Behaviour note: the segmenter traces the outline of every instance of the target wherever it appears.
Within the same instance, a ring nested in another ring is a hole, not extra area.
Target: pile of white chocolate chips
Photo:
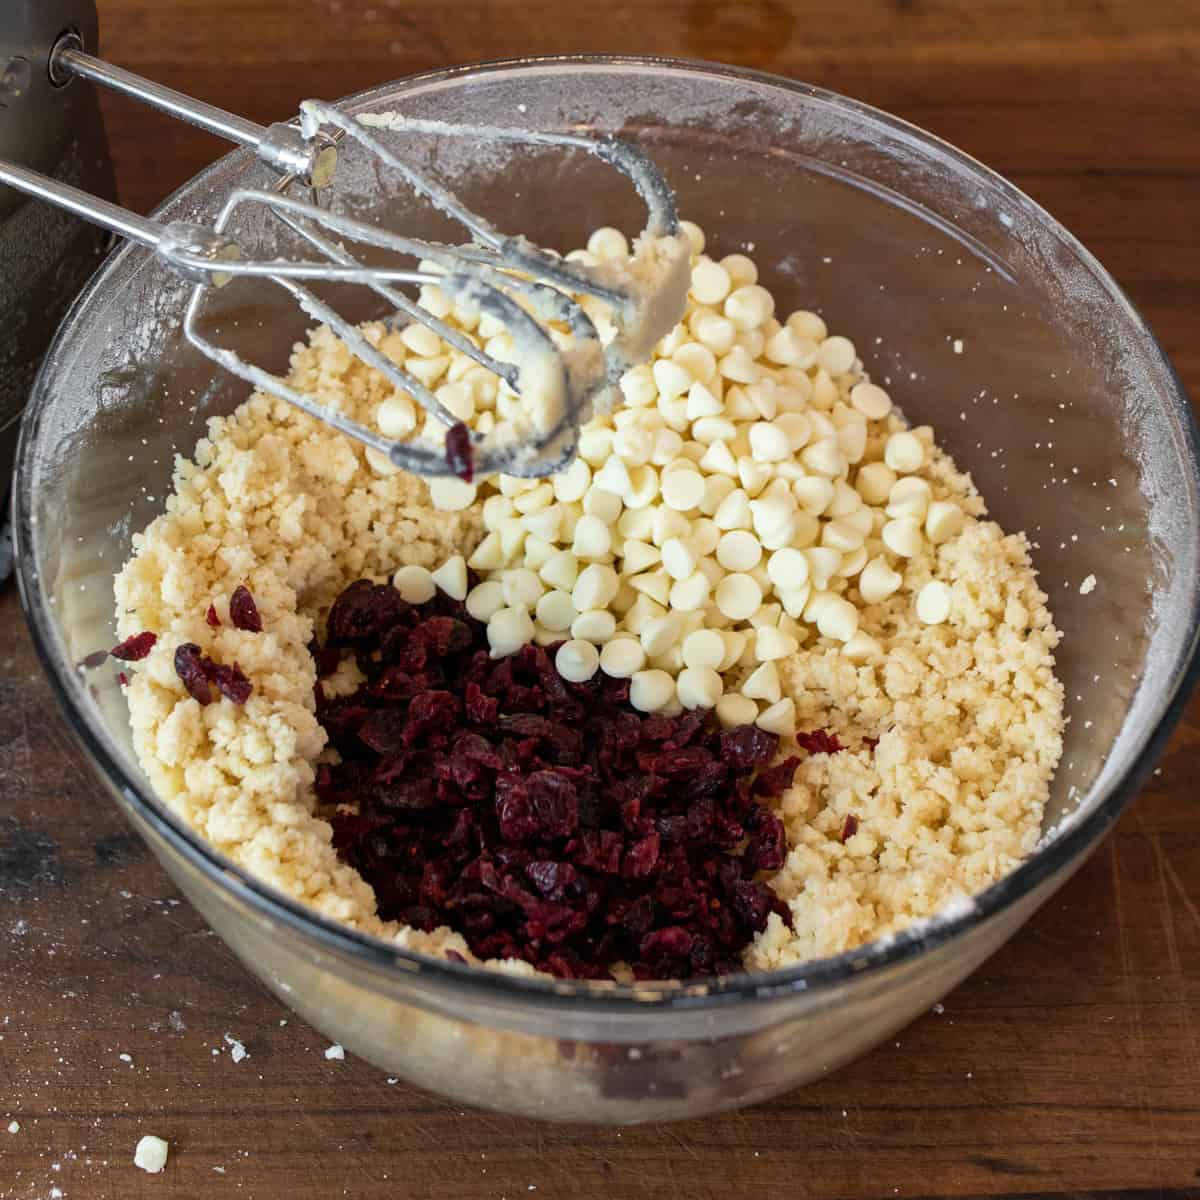
[[[1062,739],[1062,690],[1053,673],[1054,630],[1021,534],[1005,536],[926,426],[908,427],[885,390],[867,379],[854,344],[809,310],[780,315],[748,256],[706,257],[702,232],[685,225],[695,253],[686,316],[622,382],[623,405],[585,426],[575,462],[553,478],[420,481],[280,401],[258,394],[228,419],[215,420],[191,461],[180,459],[167,511],[141,534],[116,586],[120,636],[153,629],[160,639],[127,688],[136,750],[157,792],[219,849],[285,892],[336,918],[422,951],[469,953],[457,933],[420,933],[378,921],[370,888],[332,852],[328,825],[314,814],[313,778],[325,741],[313,715],[314,662],[306,647],[338,592],[357,577],[390,578],[405,597],[419,603],[441,588],[484,622],[494,656],[561,642],[555,666],[570,681],[602,673],[630,680],[630,703],[646,713],[714,708],[723,725],[754,723],[779,735],[786,754],[795,731],[829,730],[847,749],[806,756],[780,806],[791,853],[771,883],[792,911],[792,929],[775,916],[747,952],[746,967],[762,970],[849,948],[935,913],[996,880],[1033,848]],[[321,328],[293,357],[293,384],[390,437],[437,436],[441,428]],[[512,414],[519,401],[498,379],[418,324],[393,332],[368,325],[367,338],[429,386],[459,419],[485,432]],[[183,641],[243,669],[255,687],[244,707],[225,699],[200,707],[174,673],[172,655]],[[504,329],[451,304],[431,286],[421,303],[501,359],[511,350]],[[228,597],[239,584],[252,590],[264,631],[249,634],[226,620]],[[623,235],[605,228],[574,256],[599,263],[629,254]],[[327,694],[354,690],[358,670],[348,661],[326,685]],[[603,334],[612,328],[601,305],[584,302]],[[482,580],[468,590],[468,566]]]

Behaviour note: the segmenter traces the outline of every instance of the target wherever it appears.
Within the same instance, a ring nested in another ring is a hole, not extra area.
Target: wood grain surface
[[[835,1077],[746,1112],[685,1124],[620,1131],[548,1126],[462,1109],[392,1082],[362,1062],[325,1060],[323,1039],[267,996],[184,902],[102,795],[72,743],[35,661],[11,586],[0,598],[0,1196],[0,1200],[234,1197],[633,1198],[1010,1196],[1200,1197],[1200,704],[1194,704],[1145,793],[1088,865],[1013,942],[934,1012]],[[113,60],[266,122],[288,116],[307,93],[333,97],[388,78],[456,62],[534,53],[604,51],[678,54],[759,66],[851,94],[926,126],[1011,177],[1083,238],[1142,307],[1195,396],[1200,393],[1200,4],[1195,0],[615,0],[582,8],[546,0],[100,0],[104,50]],[[125,201],[147,209],[223,149],[213,140],[110,96],[104,109]],[[171,1139],[172,1161],[160,1177],[133,1168],[134,1144],[148,1131]],[[233,1039],[249,1054],[234,1062]]]

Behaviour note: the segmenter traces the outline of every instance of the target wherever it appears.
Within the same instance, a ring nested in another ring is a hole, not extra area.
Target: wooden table
[[[1200,807],[1194,795],[1200,703],[1193,706],[1145,794],[1086,868],[1002,953],[930,1015],[837,1076],[750,1111],[687,1124],[622,1131],[551,1127],[462,1109],[390,1082],[363,1062],[325,1060],[323,1039],[267,996],[191,911],[99,792],[57,713],[24,633],[11,587],[0,598],[0,791],[0,1200],[64,1196],[64,1200],[221,1197],[538,1197],[722,1198],[747,1191],[778,1197],[1049,1196],[1200,1197]],[[305,93],[338,96],[372,82],[467,59],[582,50],[687,54],[759,66],[849,93],[932,129],[1007,174],[1084,238],[1147,314],[1194,394],[1200,397],[1200,9],[1195,0],[654,0],[605,0],[591,26],[547,0],[101,0],[104,50],[116,61],[266,122],[289,114]],[[108,127],[126,202],[144,210],[218,152],[215,141],[108,97]],[[133,1146],[148,1131],[172,1140],[168,1171],[152,1178],[132,1167]],[[231,1039],[243,1042],[249,1057],[233,1062]]]

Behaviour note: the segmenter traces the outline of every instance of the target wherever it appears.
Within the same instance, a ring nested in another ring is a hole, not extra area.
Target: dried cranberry
[[[112,657],[125,661],[138,661],[147,657],[156,643],[157,635],[152,632],[147,631],[132,636],[119,643],[109,651]]]
[[[206,705],[212,701],[212,684],[205,666],[205,658],[199,646],[192,643],[181,643],[174,654],[174,668],[189,694],[202,705]]]
[[[795,736],[799,747],[811,754],[830,754],[839,752],[844,749],[836,734],[831,734],[826,730],[820,729],[807,733],[797,732]]]
[[[747,770],[770,763],[775,757],[778,747],[778,736],[754,725],[742,725],[721,734],[721,758],[736,770]]]
[[[800,759],[794,755],[778,763],[759,771],[754,781],[754,790],[756,794],[772,797],[778,797],[792,785],[795,771],[800,764]]]
[[[252,684],[236,663],[232,666],[220,665],[201,653],[200,647],[192,643],[183,643],[177,648],[174,658],[175,671],[190,695],[202,705],[206,705],[214,700],[213,687],[240,706],[246,703],[252,691]]]
[[[105,650],[102,650],[93,652],[85,657],[80,661],[79,666],[84,669],[95,669],[105,664],[110,656],[110,652]]]
[[[469,428],[461,421],[450,427],[446,435],[445,442],[446,460],[452,472],[468,484],[472,481],[474,473],[474,449]]]
[[[251,593],[244,585],[238,585],[232,593],[229,604],[230,618],[235,628],[249,632],[261,632],[263,627],[259,611]]]
[[[774,763],[779,739],[753,727],[722,732],[703,711],[671,717],[641,715],[628,704],[628,682],[605,679],[572,685],[556,673],[551,648],[531,646],[498,662],[489,657],[484,626],[440,597],[420,606],[404,604],[395,589],[362,580],[346,588],[329,613],[326,644],[309,647],[316,661],[352,654],[366,681],[350,696],[328,699],[317,685],[317,716],[342,760],[319,768],[315,789],[334,826],[334,848],[373,886],[381,915],[425,930],[447,925],[461,934],[477,958],[515,957],[563,978],[603,978],[617,962],[626,962],[637,979],[680,978],[739,970],[745,947],[774,911],[789,922],[788,908],[757,876],[781,866],[787,850],[782,822],[758,797],[776,795],[789,786],[799,758]]]
[[[758,806],[747,820],[747,828],[751,833],[742,858],[750,870],[757,871],[777,871],[783,866],[787,853],[786,835],[783,824],[778,815]]]
[[[206,612],[206,622],[210,627],[215,628],[220,626],[221,622],[214,605],[210,604]]]
[[[327,618],[327,633],[329,646],[351,645],[377,637],[401,619],[411,609],[396,588],[385,585],[379,585],[364,579],[351,584],[336,600]]]
[[[859,828],[859,822],[857,818],[854,814],[847,814],[841,832],[840,840],[843,844],[856,834]]]
[[[205,662],[209,677],[221,693],[238,705],[244,705],[252,693],[252,684],[235,662],[232,666],[216,664],[210,659]]]
[[[569,863],[548,861],[536,861],[526,866],[526,874],[546,899],[555,901],[562,900],[567,890],[577,879],[576,869]]]
[[[118,673],[117,677],[119,685],[123,687],[127,687],[129,683],[128,675],[123,671]]]

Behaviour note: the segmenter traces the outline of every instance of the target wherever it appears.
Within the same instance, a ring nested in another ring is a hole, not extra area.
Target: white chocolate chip
[[[809,577],[814,588],[824,590],[840,564],[842,556],[840,551],[827,547],[812,547],[804,551],[809,567]]]
[[[784,548],[772,552],[767,564],[768,577],[777,590],[785,591],[798,589],[807,582],[809,575],[809,562],[804,551],[791,548]]]
[[[687,393],[694,381],[689,372],[675,361],[668,359],[659,359],[653,363],[652,372],[660,396],[672,399]]]
[[[923,586],[917,596],[915,606],[917,616],[924,624],[933,625],[945,622],[950,615],[952,607],[952,591],[948,585],[938,580],[933,580]]]
[[[599,661],[600,669],[606,674],[615,678],[629,678],[644,667],[646,660],[646,655],[638,639],[630,636],[616,636],[606,642],[601,649]]]
[[[852,603],[839,597],[831,600],[822,607],[817,617],[817,629],[823,635],[844,642],[849,641],[857,631],[859,620],[858,610]]]
[[[135,1149],[134,1164],[147,1173],[159,1173],[163,1171],[168,1160],[169,1152],[169,1143],[162,1138],[152,1135],[146,1135],[139,1140]]]
[[[553,477],[553,487],[556,498],[562,502],[577,502],[582,499],[591,483],[592,473],[587,461],[578,456],[566,469]]]
[[[734,488],[719,505],[712,518],[719,529],[724,530],[742,529],[749,530],[753,523],[749,497],[742,488]]]
[[[715,706],[723,694],[723,685],[721,677],[714,669],[702,667],[687,667],[679,673],[676,682],[676,695],[684,709],[709,709]]]
[[[629,701],[632,706],[641,712],[656,712],[664,709],[675,696],[675,681],[670,674],[662,670],[652,669],[635,672],[631,678]]]
[[[578,521],[575,528],[572,550],[578,559],[600,559],[610,553],[612,547],[611,526],[603,521],[600,517],[585,514]]]
[[[689,535],[691,528],[690,521],[680,513],[664,505],[657,508],[654,513],[652,531],[652,539],[655,545],[661,548],[670,538],[682,538]]]
[[[799,619],[805,612],[811,596],[811,587],[808,583],[799,588],[776,592],[785,612],[789,617]]]
[[[436,592],[436,585],[432,575],[428,569],[414,564],[399,568],[393,577],[393,585],[400,593],[403,599],[412,604],[423,604],[432,599]]]
[[[526,608],[502,607],[491,616],[487,623],[487,634],[492,658],[502,658],[515,652],[532,641],[535,632],[533,622]]]
[[[703,498],[705,487],[703,477],[696,470],[676,470],[664,476],[661,483],[661,492],[664,503],[677,512],[687,512],[697,507]]]
[[[689,422],[696,422],[706,418],[723,416],[725,410],[723,404],[705,384],[697,381],[692,383],[688,391],[686,411],[686,415]]]
[[[539,574],[543,581],[552,587],[569,591],[573,589],[578,578],[579,570],[578,559],[568,550],[559,550],[552,555],[539,570]]]
[[[762,591],[757,581],[750,574],[735,572],[725,576],[716,588],[715,595],[716,605],[725,616],[734,621],[747,619],[758,609],[762,602]]]
[[[459,601],[465,600],[468,590],[468,578],[466,562],[462,555],[455,555],[448,559],[430,575],[437,587],[452,599]]]
[[[621,514],[622,506],[621,498],[617,495],[597,486],[591,486],[583,498],[583,506],[584,514],[595,516],[608,525],[615,524]]]
[[[525,516],[523,522],[528,534],[550,542],[557,541],[560,535],[564,510],[561,504],[553,504],[535,513]]]
[[[578,614],[573,603],[569,592],[557,589],[546,593],[537,601],[535,612],[537,623],[549,631],[559,633],[568,630]]]
[[[787,658],[797,653],[799,644],[796,638],[771,625],[763,625],[756,630],[755,647],[755,657],[759,662],[763,662]]]
[[[707,601],[711,588],[710,581],[702,571],[698,570],[690,576],[673,584],[670,590],[669,599],[671,608],[686,612],[702,608]]]
[[[515,510],[524,515],[529,515],[542,511],[553,503],[554,495],[553,486],[549,483],[543,482],[532,488],[526,490],[515,497],[513,502]]]
[[[758,727],[782,737],[795,733],[795,704],[791,697],[785,697],[771,705],[758,715],[755,722]]]
[[[759,710],[754,700],[740,693],[734,692],[725,692],[716,703],[716,713],[723,727],[727,729],[756,722]]]
[[[723,673],[729,670],[740,661],[748,643],[748,638],[746,634],[738,631],[723,629],[720,632],[724,645],[724,656],[716,668]]]
[[[847,461],[834,436],[811,443],[800,452],[801,461],[810,470],[816,474],[830,479],[841,477],[847,470]]]
[[[887,466],[898,473],[909,474],[920,470],[925,460],[925,447],[923,442],[910,431],[899,431],[891,435],[885,444],[884,459]]]
[[[494,614],[504,607],[503,589],[501,583],[495,580],[486,580],[475,586],[468,594],[465,602],[468,613],[475,619],[485,623],[489,621]]]
[[[844,554],[857,550],[864,545],[865,535],[856,525],[848,520],[834,520],[824,525],[822,531],[822,546],[836,550]]]
[[[803,448],[810,438],[812,429],[811,424],[806,416],[802,412],[786,411],[780,413],[773,422],[775,427],[782,431],[788,440],[790,452],[793,454]]]
[[[618,520],[617,527],[619,533],[622,538],[640,540],[645,541],[652,538],[656,510],[632,510],[626,509]]]
[[[661,553],[658,548],[645,542],[631,538],[627,538],[622,545],[622,573],[626,575],[634,575],[654,566],[661,561]]]
[[[774,661],[767,661],[759,666],[746,680],[741,689],[743,695],[753,699],[761,699],[772,705],[781,699],[781,688],[777,670]]]
[[[672,585],[670,577],[665,570],[642,573],[627,580],[630,586],[661,605],[667,605]]]
[[[774,310],[774,299],[766,289],[752,282],[736,288],[724,302],[723,313],[741,330],[756,329],[770,319]]]
[[[771,421],[759,421],[751,425],[749,432],[750,447],[753,458],[760,463],[773,463],[782,461],[790,456],[791,452],[790,440],[786,432]]]
[[[701,559],[715,552],[722,538],[721,531],[712,520],[705,518],[698,518],[691,524],[691,543],[697,554]]]
[[[767,339],[764,345],[764,353],[769,360],[779,365],[805,367],[811,366],[816,361],[817,347],[815,342],[799,334],[789,326],[785,325]]]
[[[602,261],[623,259],[629,257],[629,247],[628,242],[621,230],[611,227],[600,227],[591,234],[586,244],[587,252]]]
[[[812,516],[821,516],[834,499],[834,488],[831,480],[818,476],[806,476],[795,481],[791,487],[802,512]]]
[[[860,630],[844,644],[842,653],[849,661],[859,664],[881,657],[883,653],[882,647],[877,640]]]
[[[417,420],[414,402],[406,394],[397,393],[381,403],[376,413],[376,425],[381,435],[387,438],[397,439],[405,437],[416,428]]]
[[[891,491],[897,480],[896,474],[883,462],[873,462],[860,467],[855,480],[855,488],[865,503],[876,507],[884,504],[888,501]]]
[[[925,533],[932,545],[939,545],[960,533],[965,526],[965,516],[960,506],[952,501],[936,501],[930,504],[925,519]]]
[[[890,491],[886,511],[887,515],[892,518],[910,517],[920,522],[924,520],[931,501],[931,490],[929,485],[922,477],[906,476],[898,479]]]
[[[826,338],[819,346],[817,353],[817,361],[830,375],[835,376],[847,373],[854,367],[857,351],[852,341],[839,335]]]
[[[723,266],[706,258],[697,263],[692,269],[690,294],[701,304],[713,306],[721,303],[729,293],[732,285],[729,274]]]
[[[527,568],[517,568],[505,572],[501,579],[505,606],[533,609],[545,590],[543,582],[534,571]]]
[[[923,543],[920,523],[912,517],[904,517],[889,521],[884,525],[880,535],[885,546],[895,554],[901,557],[912,557],[920,553]]]
[[[699,556],[690,541],[677,537],[671,537],[664,542],[661,549],[663,568],[672,579],[677,581],[686,579],[695,573]]]
[[[752,533],[742,530],[734,530],[722,534],[716,546],[716,558],[719,564],[727,570],[738,572],[747,572],[753,570],[762,559],[762,545]]]
[[[903,582],[901,575],[892,570],[885,558],[877,557],[868,562],[862,569],[858,582],[859,590],[864,602],[871,605],[881,603],[897,591]]]
[[[649,621],[641,631],[640,642],[648,657],[658,657],[665,653],[679,641],[681,629],[679,617],[673,614]]]
[[[619,579],[614,570],[607,565],[594,563],[582,568],[572,591],[572,599],[577,609],[581,612],[593,609],[605,608],[616,595],[619,587]]]
[[[616,618],[606,609],[594,609],[581,612],[575,617],[570,626],[572,638],[603,645],[614,636],[616,631]]]
[[[860,382],[850,390],[850,403],[859,412],[870,420],[882,420],[888,416],[892,408],[892,402],[887,392],[876,385],[868,382]]]
[[[600,666],[600,654],[591,642],[582,640],[568,640],[561,645],[555,656],[555,666],[561,676],[571,682],[583,682],[593,677]]]
[[[719,669],[725,657],[726,649],[724,639],[719,631],[711,629],[699,629],[685,636],[682,643],[682,654],[685,665],[690,668],[700,668]]]
[[[868,561],[869,555],[867,548],[864,544],[857,549],[844,554],[841,562],[835,573],[835,578],[853,578],[859,574]]]

